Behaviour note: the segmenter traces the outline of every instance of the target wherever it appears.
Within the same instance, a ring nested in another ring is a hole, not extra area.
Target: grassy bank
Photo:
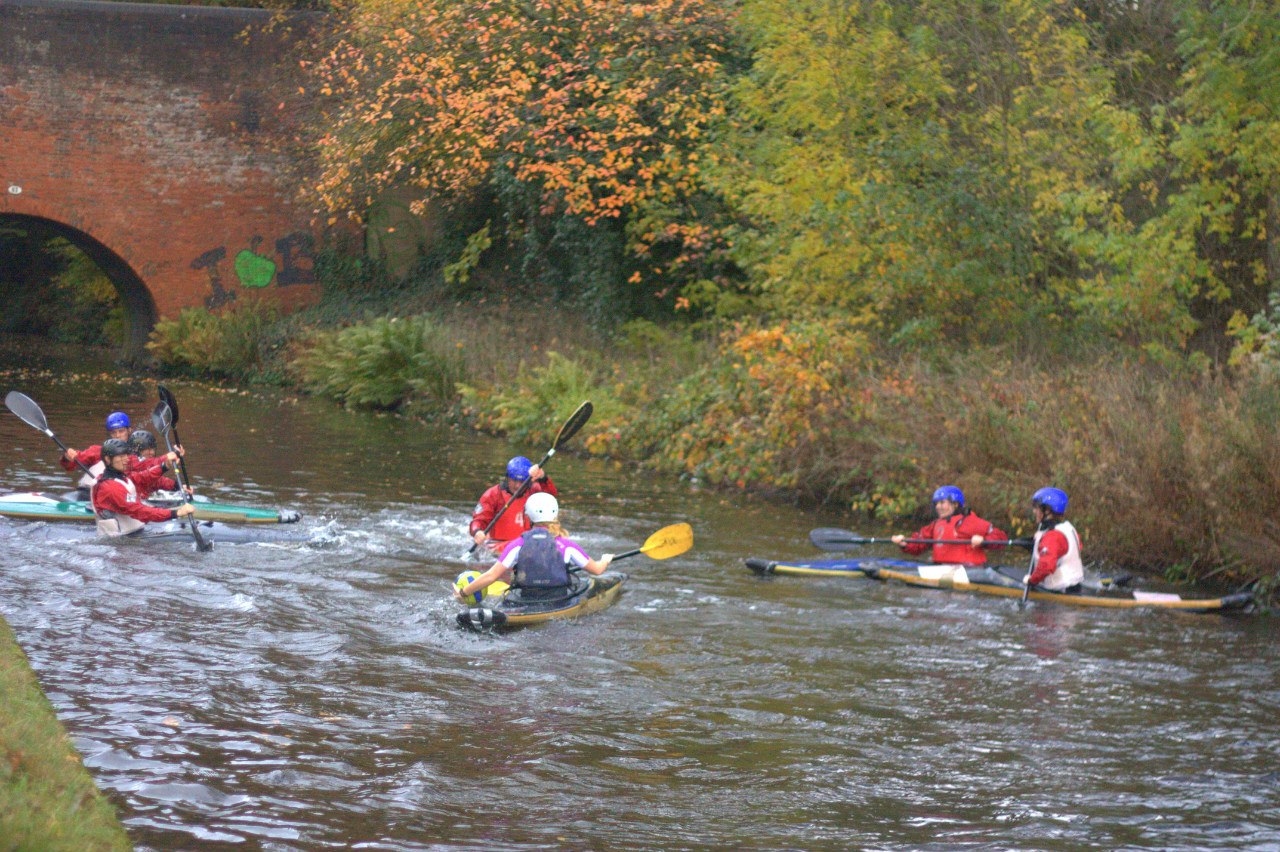
[[[93,783],[16,642],[7,623],[0,619],[0,850],[65,850],[79,852],[90,850],[126,850],[132,848],[112,808]]]
[[[270,323],[261,326],[260,340],[295,339],[288,347],[262,346],[260,359],[235,376],[284,380],[353,407],[396,409],[417,415],[450,416],[468,425],[521,438],[544,437],[583,399],[593,399],[597,412],[575,443],[579,448],[704,482],[803,502],[847,505],[853,517],[897,521],[906,528],[928,510],[927,495],[942,482],[959,484],[982,514],[1017,533],[1029,532],[1028,495],[1049,483],[1071,493],[1071,516],[1084,533],[1088,555],[1155,572],[1173,580],[1211,580],[1231,585],[1257,580],[1268,595],[1280,570],[1280,528],[1270,521],[1280,509],[1280,460],[1269,448],[1280,445],[1280,392],[1271,373],[1261,368],[1227,374],[1158,365],[1114,350],[1036,353],[998,346],[924,355],[879,350],[858,330],[830,320],[696,330],[632,321],[605,335],[584,330],[574,317],[553,307],[498,304],[480,311],[437,304],[424,313],[326,328],[314,315],[288,318],[289,335]],[[233,314],[209,322],[255,324]],[[190,349],[170,340],[156,351]]]

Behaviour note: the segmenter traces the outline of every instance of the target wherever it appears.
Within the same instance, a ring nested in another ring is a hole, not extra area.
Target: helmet
[[[962,507],[965,505],[965,498],[961,489],[955,486],[947,485],[938,488],[933,494],[931,502],[936,504],[939,500],[948,500],[953,502]]]
[[[108,415],[106,419],[106,427],[107,431],[111,431],[122,428],[126,429],[130,427],[131,423],[127,414],[121,411],[115,411]]]
[[[140,429],[132,432],[129,438],[129,443],[135,455],[147,449],[155,450],[157,447],[157,441],[154,435],[148,431]]]
[[[1068,504],[1068,495],[1060,489],[1052,487],[1043,487],[1036,491],[1032,498],[1032,505],[1045,507],[1055,514],[1065,514]]]
[[[133,453],[129,442],[119,439],[113,438],[109,438],[101,445],[101,455],[104,461],[119,455],[129,455]]]
[[[523,456],[516,456],[509,460],[506,467],[506,476],[517,481],[523,481],[529,479],[529,472],[532,465],[531,461],[527,458]]]
[[[551,522],[558,519],[558,502],[554,496],[545,492],[537,492],[526,501],[525,508],[525,514],[529,521],[533,523]]]

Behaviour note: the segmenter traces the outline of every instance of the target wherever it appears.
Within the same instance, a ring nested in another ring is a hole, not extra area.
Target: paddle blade
[[[155,407],[152,414],[152,423],[157,432],[166,437],[167,441],[167,436],[172,423],[172,412],[168,405],[162,399]]]
[[[665,527],[651,535],[640,549],[640,552],[653,559],[658,560],[666,559],[682,554],[691,548],[693,541],[693,534],[691,526],[686,522]]]
[[[808,534],[812,543],[820,549],[830,551],[842,551],[856,545],[874,543],[874,539],[862,537],[848,531],[836,528],[815,528]]]
[[[16,391],[9,391],[5,398],[5,404],[8,409],[27,424],[43,432],[49,432],[46,418],[38,404],[24,394]]]
[[[554,449],[558,451],[564,443],[576,434],[589,420],[593,412],[593,404],[589,401],[584,401],[579,407],[565,422],[559,432],[553,445]]]
[[[175,399],[170,391],[164,385],[158,385],[158,392],[160,400],[168,406],[171,412],[171,423],[174,427],[178,424],[180,415],[178,406]]]

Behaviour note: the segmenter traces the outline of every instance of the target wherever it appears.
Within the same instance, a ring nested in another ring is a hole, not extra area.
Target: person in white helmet
[[[593,559],[577,544],[565,536],[558,518],[558,501],[550,493],[540,492],[530,496],[524,507],[525,516],[533,525],[531,529],[507,544],[497,561],[483,574],[465,586],[454,588],[455,597],[461,604],[472,599],[473,594],[500,580],[510,583],[527,600],[533,598],[552,598],[562,596],[574,586],[570,568],[580,568],[595,576],[604,573],[613,559],[613,554],[605,554],[598,560]]]

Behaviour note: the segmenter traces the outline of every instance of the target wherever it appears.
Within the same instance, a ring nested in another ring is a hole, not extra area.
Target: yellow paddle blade
[[[693,541],[693,532],[691,527],[687,522],[664,527],[649,537],[639,551],[656,560],[666,559],[683,553],[691,548]]]

